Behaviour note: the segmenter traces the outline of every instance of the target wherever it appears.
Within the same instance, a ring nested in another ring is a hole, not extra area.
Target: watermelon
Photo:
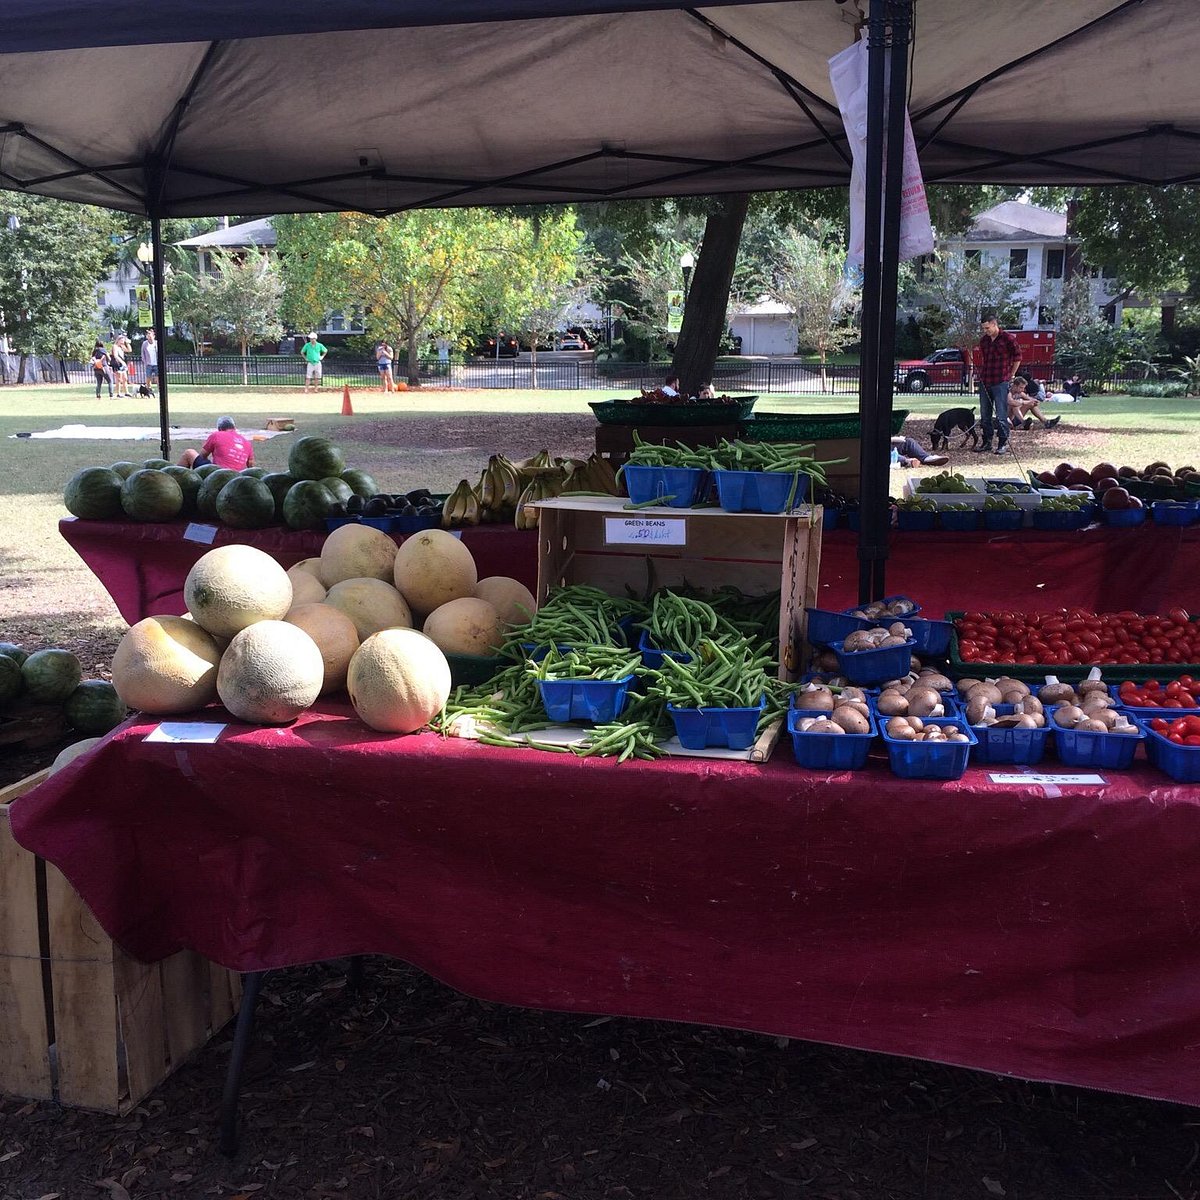
[[[68,651],[56,648],[36,651],[27,658],[21,668],[26,691],[34,703],[57,704],[65,700],[80,684],[82,677],[82,669],[76,657]]]
[[[110,468],[91,467],[80,470],[68,481],[64,493],[64,506],[76,517],[84,519],[107,519],[120,515],[122,511],[121,496],[123,477]]]
[[[180,487],[183,494],[183,507],[181,511],[183,515],[190,515],[195,514],[198,496],[203,480],[196,471],[177,465],[173,465],[163,468],[163,473],[176,480]]]
[[[287,492],[298,481],[293,477],[285,472],[269,473],[261,480],[271,492],[275,502],[275,518],[277,522],[283,521],[283,505]]]
[[[141,469],[156,470],[160,470],[170,465],[168,460],[161,458],[149,458],[141,464]]]
[[[92,734],[105,734],[124,720],[127,712],[126,706],[120,699],[114,686],[110,683],[97,680],[89,680],[80,683],[70,694],[64,703],[64,715],[70,725],[81,733]]]
[[[21,665],[14,659],[0,654],[0,705],[15,698],[23,689],[24,683]]]
[[[275,500],[269,488],[260,479],[238,475],[223,486],[216,499],[216,514],[221,521],[234,528],[261,528],[273,523],[275,519]]]
[[[355,495],[367,500],[380,492],[373,477],[363,470],[352,468],[341,473],[341,479],[349,485]]]
[[[310,435],[301,438],[291,447],[288,459],[288,473],[300,480],[318,481],[330,476],[339,476],[346,468],[342,452],[326,438]]]
[[[25,661],[28,656],[27,652],[17,644],[5,642],[0,642],[0,656],[10,657],[20,665]]]
[[[221,489],[238,476],[238,473],[230,469],[219,468],[204,477],[197,501],[197,511],[202,518],[209,521],[217,520],[216,502]]]
[[[215,472],[222,469],[215,464],[210,462],[194,468],[196,472],[203,479]]]
[[[336,500],[327,488],[316,480],[303,480],[293,485],[286,494],[283,505],[283,516],[286,523],[291,529],[323,529],[325,518],[330,515]]]
[[[263,468],[257,467],[246,467],[239,473],[243,476],[261,479],[267,475],[267,471]]]
[[[346,503],[354,494],[352,487],[340,477],[326,477],[319,481],[334,497],[337,502]]]
[[[126,514],[135,521],[152,522],[166,521],[178,516],[183,509],[184,497],[182,488],[176,480],[162,471],[153,469],[144,469],[133,472],[122,485],[121,502]]]
[[[137,465],[128,461],[120,461],[111,465],[109,469],[113,471],[123,479],[128,477],[134,470],[138,469]]]

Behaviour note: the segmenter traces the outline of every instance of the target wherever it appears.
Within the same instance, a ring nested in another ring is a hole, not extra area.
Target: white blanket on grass
[[[57,429],[31,433],[27,435],[9,434],[10,438],[25,436],[36,439],[109,440],[132,441],[157,441],[160,436],[160,427],[121,427],[73,425],[65,425]],[[170,427],[171,440],[193,440],[203,442],[213,431],[213,427]],[[241,431],[243,435],[253,441],[270,439],[285,431],[256,429]]]

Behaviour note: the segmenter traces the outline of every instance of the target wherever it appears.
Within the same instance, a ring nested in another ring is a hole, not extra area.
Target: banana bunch
[[[516,465],[502,455],[492,455],[482,474],[476,492],[482,508],[482,518],[485,522],[504,520],[513,515],[524,484]]]
[[[597,454],[593,454],[586,461],[566,460],[571,466],[560,494],[585,493],[593,493],[617,496],[621,494],[614,469],[608,460]]]
[[[467,480],[462,480],[444,501],[441,523],[443,528],[454,528],[466,525],[478,525],[481,521],[483,512],[478,495]]]
[[[543,471],[554,470],[557,464],[546,449],[542,449],[539,453],[519,464],[517,468],[525,482],[531,479],[538,473]]]
[[[539,524],[539,514],[535,508],[527,507],[531,502],[554,498],[561,494],[562,480],[552,472],[536,474],[525,487],[517,503],[514,524],[517,529],[537,529]]]

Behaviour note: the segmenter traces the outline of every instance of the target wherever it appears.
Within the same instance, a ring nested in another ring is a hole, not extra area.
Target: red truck
[[[959,349],[938,349],[923,360],[900,361],[895,368],[895,385],[897,389],[910,392],[921,392],[931,388],[944,387],[963,389],[968,382],[966,365]],[[1048,380],[1053,376],[1055,353],[1055,332],[1048,331],[1009,330],[1021,349],[1021,374],[1027,373],[1035,379]],[[973,354],[975,366],[979,365],[979,353],[977,348]]]

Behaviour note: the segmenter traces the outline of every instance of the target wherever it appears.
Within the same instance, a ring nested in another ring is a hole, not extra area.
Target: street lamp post
[[[685,304],[688,297],[691,276],[695,263],[695,256],[689,251],[685,251],[680,258],[680,266],[682,271],[684,287],[683,286]]]

